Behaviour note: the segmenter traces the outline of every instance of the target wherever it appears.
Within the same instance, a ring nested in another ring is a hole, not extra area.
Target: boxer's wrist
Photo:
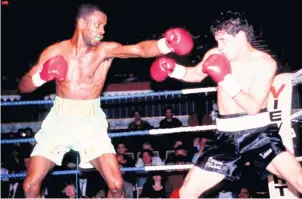
[[[183,79],[183,78],[186,74],[187,70],[185,69],[187,68],[181,65],[176,64],[174,69],[172,73],[169,74],[169,77],[177,79]]]
[[[229,74],[225,76],[224,81],[218,83],[228,95],[232,98],[234,97],[241,92],[242,88],[239,86],[234,77],[230,74]]]
[[[158,39],[157,46],[159,50],[162,54],[167,54],[173,51],[167,44],[166,42],[166,38],[163,38],[159,40]]]
[[[47,82],[41,78],[40,73],[40,72],[36,73],[32,76],[32,78],[33,84],[38,87],[44,84],[45,83]]]

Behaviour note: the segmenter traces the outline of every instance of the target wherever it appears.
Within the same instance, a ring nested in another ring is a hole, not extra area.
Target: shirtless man
[[[115,42],[100,42],[105,32],[104,28],[107,22],[107,15],[97,6],[89,4],[84,4],[79,8],[76,20],[76,26],[74,34],[71,39],[54,44],[46,48],[41,54],[37,64],[22,78],[19,87],[20,93],[29,93],[48,81],[56,80],[56,98],[53,107],[43,123],[41,129],[36,135],[37,144],[33,150],[26,178],[23,185],[26,197],[33,198],[38,196],[41,183],[45,176],[55,164],[61,165],[63,155],[71,149],[79,151],[81,159],[81,167],[88,163],[95,167],[104,177],[109,187],[108,197],[124,197],[123,182],[113,146],[110,139],[107,134],[107,124],[106,117],[100,107],[100,96],[106,77],[108,71],[114,57],[121,58],[144,57],[153,57],[168,53],[173,51],[179,55],[183,55],[189,53],[193,46],[193,42],[188,32],[179,28],[171,29],[166,32],[163,39],[157,40],[144,41],[134,45],[123,46]]]
[[[165,57],[159,58],[155,61],[151,67],[150,73],[155,80],[161,81],[169,76],[187,82],[199,82],[209,76],[218,84],[217,94],[218,98],[219,117],[217,119],[217,131],[213,140],[201,155],[195,165],[189,172],[179,192],[180,198],[197,198],[203,193],[221,181],[225,178],[233,180],[241,178],[241,169],[245,163],[242,158],[247,154],[254,154],[254,159],[250,160],[258,166],[261,171],[267,170],[272,173],[286,180],[290,183],[300,192],[302,192],[302,170],[300,165],[296,160],[293,154],[287,152],[283,144],[276,125],[271,124],[269,114],[267,108],[268,97],[277,68],[277,65],[271,56],[252,47],[251,42],[253,35],[253,30],[251,25],[237,13],[226,12],[223,17],[224,21],[218,21],[210,28],[217,42],[217,47],[210,50],[206,53],[202,61],[194,67],[185,67],[177,64],[173,59]]]

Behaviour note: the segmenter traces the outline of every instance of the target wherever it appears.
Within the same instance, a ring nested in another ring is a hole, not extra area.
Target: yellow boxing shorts
[[[56,96],[54,104],[49,113],[43,122],[41,128],[37,133],[35,137],[37,143],[31,155],[32,156],[42,156],[52,161],[60,166],[64,155],[72,149],[79,152],[81,161],[79,166],[82,168],[92,168],[92,165],[88,162],[104,154],[112,153],[115,154],[115,150],[107,133],[108,124],[104,113],[100,107],[100,98],[89,100],[82,100],[64,99]]]

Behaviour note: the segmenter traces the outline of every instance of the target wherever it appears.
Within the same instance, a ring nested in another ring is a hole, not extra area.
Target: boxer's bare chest
[[[92,51],[80,54],[75,55],[70,51],[66,51],[62,54],[68,63],[68,71],[67,76],[65,80],[61,82],[57,82],[57,91],[66,93],[69,97],[73,92],[77,95],[85,95],[89,96],[91,92],[92,95],[100,93],[104,84],[108,70],[111,64],[110,60],[105,59],[105,55],[98,53],[98,51]]]
[[[255,63],[251,60],[247,61],[235,62],[231,62],[232,72],[232,74],[238,84],[241,86],[242,90],[248,93],[257,71],[258,66],[255,66]],[[231,114],[243,112],[243,111],[235,102],[232,98],[230,98],[228,94],[220,87],[218,87],[218,103],[220,114]]]

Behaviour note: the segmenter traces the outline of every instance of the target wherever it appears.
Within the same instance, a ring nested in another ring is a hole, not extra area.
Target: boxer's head
[[[228,11],[229,12],[221,13],[221,19],[215,21],[211,27],[211,31],[214,35],[215,39],[218,44],[218,49],[230,60],[234,60],[241,52],[244,47],[250,42],[251,42],[254,36],[253,32],[253,28],[241,14],[237,13],[233,13]]]
[[[105,13],[96,5],[88,4],[84,4],[79,7],[78,12],[76,17],[77,25],[77,29],[82,36],[84,41],[87,46],[97,46],[103,38],[105,33],[105,26],[107,23],[107,17]]]

